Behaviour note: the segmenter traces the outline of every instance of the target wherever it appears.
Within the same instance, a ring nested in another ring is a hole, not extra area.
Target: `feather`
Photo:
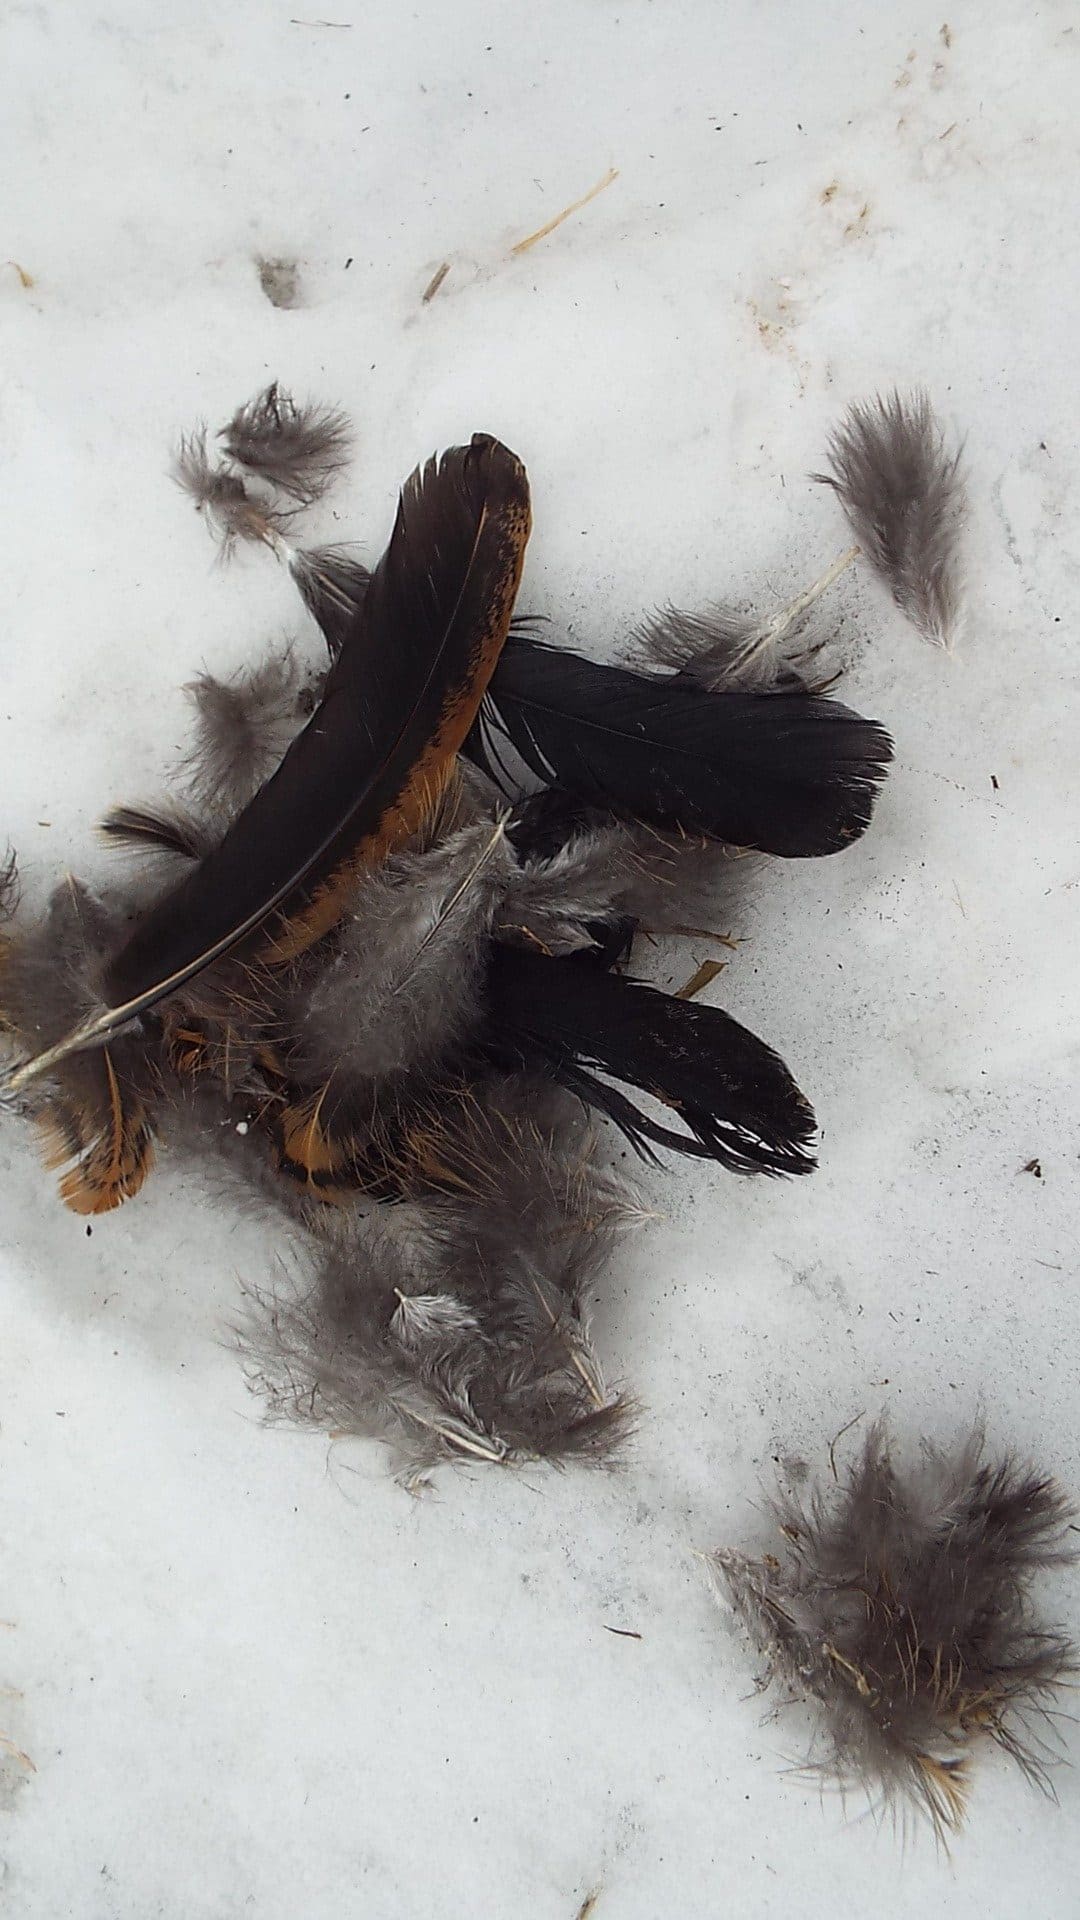
[[[153,1131],[146,1106],[138,1092],[124,1082],[108,1046],[82,1062],[81,1082],[97,1081],[82,1102],[67,1092],[58,1093],[36,1119],[43,1141],[45,1166],[52,1169],[68,1166],[58,1189],[67,1208],[81,1215],[97,1215],[113,1210],[140,1190],[154,1163]]]
[[[311,405],[300,408],[276,381],[239,409],[219,435],[228,457],[298,503],[307,507],[325,495],[338,472],[348,463],[352,435],[347,417],[335,408]]]
[[[151,806],[123,805],[112,809],[100,823],[101,834],[128,850],[146,856],[166,855],[190,861],[200,860],[216,845],[219,837],[199,816],[172,801]]]
[[[320,627],[332,662],[336,659],[358,620],[371,576],[369,571],[345,546],[327,546],[311,549],[293,549],[289,555],[289,567],[305,605]]]
[[[414,1474],[441,1458],[498,1463],[528,1456],[605,1463],[628,1431],[631,1409],[606,1389],[588,1336],[587,1295],[615,1234],[633,1215],[623,1188],[590,1170],[583,1128],[563,1096],[535,1085],[500,1080],[483,1099],[470,1099],[445,1116],[432,1140],[432,1154],[447,1170],[443,1198],[334,1217],[323,1238],[325,1251],[313,1277],[288,1294],[255,1303],[239,1334],[257,1387],[274,1415],[329,1426],[336,1434],[372,1434],[389,1443]]]
[[[625,864],[629,835],[620,827],[605,827],[579,833],[542,859],[529,859],[508,871],[495,918],[495,932],[501,939],[528,943],[551,955],[573,952],[595,942],[605,930],[627,919],[621,904],[626,881]]]
[[[776,1053],[719,1009],[675,999],[637,982],[608,974],[577,956],[556,961],[524,950],[498,947],[493,952],[484,1038],[489,1054],[503,1066],[542,1070],[614,1121],[643,1156],[650,1157],[650,1143],[696,1157],[715,1159],[732,1171],[795,1174],[812,1170],[813,1112]],[[686,1130],[679,1132],[652,1119],[607,1080],[620,1081],[646,1093],[677,1113]]]
[[[839,1780],[925,1812],[940,1832],[956,1829],[964,1812],[973,1757],[981,1741],[994,1740],[1035,1780],[1045,1784],[1047,1756],[1033,1734],[1032,1718],[1047,1720],[1056,1695],[1078,1672],[1077,1652],[1063,1633],[1040,1622],[1030,1592],[1037,1571],[1076,1559],[1067,1539],[1072,1508],[1052,1481],[1008,1456],[987,1462],[979,1431],[950,1454],[926,1450],[920,1466],[906,1470],[894,1460],[885,1427],[877,1425],[843,1486],[804,1505],[784,1498],[773,1509],[780,1532],[777,1550],[756,1560],[725,1549],[709,1557],[712,1576],[767,1655],[770,1677],[818,1703],[826,1753],[813,1763]]]
[[[124,1036],[110,1049],[63,1058],[34,1090],[27,1110],[38,1129],[47,1167],[66,1169],[60,1184],[61,1197],[76,1213],[95,1214],[110,1210],[138,1191],[153,1165],[153,1122],[149,1102],[157,1078],[153,1061],[138,1043]],[[41,924],[9,935],[0,954],[1,1027],[7,1051],[47,1046],[80,1019],[92,995],[91,978],[122,923],[122,913],[108,909],[74,881],[57,888]]]
[[[508,742],[536,777],[560,786],[573,797],[653,825],[790,857],[821,855],[846,847],[865,830],[893,748],[885,730],[836,702],[805,693],[708,695],[686,678],[641,675],[624,668],[602,666],[516,631],[507,643],[487,706],[465,749],[494,778],[500,775],[500,743]]]
[[[228,557],[238,541],[253,542],[277,550],[294,511],[252,494],[241,476],[224,463],[212,465],[207,451],[205,426],[181,438],[173,463],[173,475],[177,482],[194,500],[197,510],[205,514],[208,523],[220,538],[223,557]]]
[[[643,621],[632,636],[632,664],[644,672],[660,667],[693,678],[710,694],[731,690],[761,692],[775,689],[805,690],[796,669],[777,650],[757,651],[754,646],[760,631],[759,621],[718,605],[698,614],[669,606]]]
[[[507,861],[501,823],[484,822],[455,833],[428,853],[396,855],[359,887],[332,953],[312,983],[305,983],[290,1013],[296,1039],[292,1059],[301,1078],[321,1082],[331,1075],[340,1095],[357,1083],[432,1066],[465,1040],[477,1022],[482,1001],[485,951]],[[370,1086],[370,1100],[377,1099],[378,1088]]]
[[[962,610],[960,539],[968,505],[961,449],[950,449],[927,394],[919,389],[907,397],[898,392],[853,406],[828,440],[829,472],[811,477],[834,489],[862,551],[889,589],[897,605],[927,639],[947,647],[958,632]]]
[[[610,814],[570,800],[557,788],[543,789],[517,810],[507,831],[522,864],[507,886],[496,927],[502,938],[512,938],[516,929],[526,941],[556,953],[581,946],[580,928],[602,945],[614,929],[700,934],[729,944],[729,935],[718,930],[738,907],[743,882],[756,863],[745,855],[702,837],[668,833],[613,820]]]
[[[811,607],[859,555],[860,549],[854,546],[836,558],[819,578],[769,618],[760,621],[717,606],[697,615],[670,607],[640,625],[634,637],[634,654],[643,669],[666,667],[699,683],[707,692],[819,691],[837,676],[833,675],[809,688],[804,675],[825,643],[793,645]]]
[[[274,774],[211,853],[145,916],[103,969],[103,1006],[47,1053],[25,1063],[8,1080],[12,1092],[74,1049],[101,1043],[215,962],[237,951],[275,967],[293,959],[340,920],[357,873],[378,863],[422,823],[453,770],[454,758],[470,726],[505,638],[529,532],[528,492],[523,467],[499,442],[478,434],[468,448],[456,449],[415,474],[403,491],[391,542],[372,580],[358,631],[327,677],[321,704]]]
[[[317,703],[309,697],[311,682],[290,648],[224,680],[204,672],[185,688],[194,703],[196,717],[195,736],[183,766],[191,790],[200,804],[221,813],[223,826],[243,808],[279,765],[288,747]]]

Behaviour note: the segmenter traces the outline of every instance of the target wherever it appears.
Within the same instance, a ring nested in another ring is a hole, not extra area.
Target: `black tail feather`
[[[542,1067],[589,1105],[607,1114],[646,1159],[654,1144],[694,1157],[714,1159],[733,1171],[796,1174],[813,1170],[814,1114],[778,1054],[719,1009],[676,998],[573,958],[553,959],[500,945],[494,949],[489,984],[487,1047],[498,1064],[516,1069]],[[600,1075],[647,1093],[677,1114],[685,1131],[662,1125]]]
[[[710,694],[681,675],[648,675],[595,663],[516,630],[507,641],[480,721],[465,744],[469,756],[491,777],[504,784],[503,749],[511,746],[535,777],[559,786],[578,799],[656,825],[786,857],[818,856],[839,850],[861,835],[870,821],[876,793],[892,755],[892,744],[883,727],[820,695],[798,692]]]

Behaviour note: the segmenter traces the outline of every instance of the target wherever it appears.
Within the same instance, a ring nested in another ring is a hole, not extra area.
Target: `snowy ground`
[[[844,544],[833,502],[806,479],[843,404],[884,384],[924,381],[968,442],[974,489],[972,630],[955,658],[921,644],[867,580],[846,576],[824,613],[849,669],[845,695],[894,729],[899,761],[867,840],[836,860],[764,871],[739,930],[747,939],[712,993],[785,1052],[823,1122],[821,1172],[785,1187],[679,1166],[645,1184],[665,1214],[609,1276],[597,1319],[600,1351],[647,1408],[626,1473],[447,1472],[420,1502],[398,1489],[377,1451],[264,1428],[220,1334],[241,1280],[265,1277],[273,1249],[166,1164],[140,1202],[88,1228],[60,1208],[26,1138],[4,1126],[0,1484],[0,1724],[37,1770],[7,1763],[0,1823],[6,1909],[21,1920],[364,1916],[364,1920],[570,1920],[597,1887],[596,1920],[755,1916],[1075,1914],[1080,1872],[1080,1784],[1064,1770],[1057,1809],[992,1759],[950,1862],[782,1772],[804,1729],[750,1696],[753,1662],[706,1594],[691,1547],[760,1537],[755,1506],[780,1454],[827,1469],[829,1439],[852,1416],[888,1408],[901,1434],[949,1439],[985,1404],[991,1430],[1080,1488],[1075,1245],[1076,918],[1080,897],[1075,359],[1080,283],[1074,212],[1080,29],[1071,0],[911,0],[902,8],[843,0],[551,0],[543,7],[329,0],[336,26],[274,2],[47,1],[4,8],[1,256],[0,268],[4,820],[33,902],[63,870],[102,871],[91,825],[110,801],[152,793],[185,721],[179,686],[201,664],[222,670],[296,623],[288,581],[259,558],[216,572],[203,528],[166,477],[169,443],[198,414],[216,422],[268,378],[346,404],[361,428],[358,462],[323,530],[382,542],[398,482],[418,457],[486,427],[527,459],[537,515],[523,598],[602,653],[654,602],[732,597],[774,607]],[[518,258],[509,248],[615,166],[620,177],[572,221]],[[298,304],[275,308],[260,287],[257,257],[295,262]],[[1074,1579],[1046,1591],[1080,1628]],[[673,982],[702,954],[664,954]]]

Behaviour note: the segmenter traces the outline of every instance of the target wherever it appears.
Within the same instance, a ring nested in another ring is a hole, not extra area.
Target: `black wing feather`
[[[499,1064],[520,1069],[543,1068],[587,1103],[606,1113],[646,1158],[652,1143],[696,1157],[715,1159],[733,1171],[796,1174],[813,1169],[814,1113],[777,1053],[718,1008],[675,998],[574,958],[554,959],[499,945],[492,956],[485,1042]],[[599,1074],[643,1091],[678,1113],[686,1131],[660,1124]]]
[[[663,828],[701,834],[734,845],[788,857],[817,856],[841,849],[864,832],[893,750],[885,729],[832,700],[804,692],[710,694],[683,676],[650,675],[596,663],[515,629],[507,641],[479,723],[471,732],[465,751],[491,777],[503,783],[497,737],[507,740],[533,774],[582,800]]]

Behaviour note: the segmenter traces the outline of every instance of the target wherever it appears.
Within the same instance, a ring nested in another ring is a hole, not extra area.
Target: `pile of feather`
[[[136,856],[122,885],[63,883],[40,924],[20,923],[14,863],[5,884],[0,976],[6,1101],[39,1125],[68,1207],[97,1215],[140,1192],[161,1142],[173,1153],[213,1154],[300,1230],[307,1268],[288,1293],[253,1297],[243,1341],[273,1411],[388,1440],[412,1473],[441,1458],[609,1457],[629,1419],[627,1403],[607,1389],[588,1334],[588,1298],[619,1233],[638,1211],[604,1144],[617,1128],[644,1158],[680,1153],[746,1174],[801,1175],[813,1167],[814,1114],[780,1057],[720,1009],[639,983],[630,963],[636,935],[711,926],[736,854],[809,858],[843,851],[865,831],[892,751],[887,733],[814,685],[803,621],[816,596],[861,552],[926,636],[946,642],[959,616],[956,539],[963,503],[959,465],[923,395],[854,407],[831,441],[829,474],[859,542],[789,607],[761,622],[717,610],[656,615],[635,634],[632,665],[600,666],[544,636],[514,609],[531,520],[523,463],[486,434],[427,463],[405,483],[387,548],[370,573],[348,550],[297,545],[296,523],[349,457],[349,425],[334,409],[297,406],[274,385],[235,415],[213,451],[203,430],[181,444],[176,472],[228,547],[252,541],[285,564],[326,642],[326,672],[306,677],[291,653],[270,655],[230,681],[196,680],[194,741],[169,799],[114,810],[103,832]]]
[[[306,675],[292,650],[274,652],[230,680],[196,679],[194,734],[169,798],[117,808],[102,823],[106,837],[133,857],[122,884],[63,883],[38,924],[20,918],[15,859],[0,876],[0,1014],[5,1102],[37,1123],[69,1208],[104,1214],[142,1189],[159,1145],[210,1164],[279,1217],[302,1252],[295,1285],[250,1296],[241,1345],[271,1412],[386,1441],[413,1479],[440,1459],[611,1458],[632,1417],[629,1402],[608,1390],[588,1333],[589,1297],[621,1231],[641,1213],[609,1150],[613,1128],[645,1159],[682,1154],[744,1174],[801,1175],[814,1168],[812,1109],[776,1052],[694,991],[720,969],[710,962],[674,997],[633,977],[634,939],[717,927],[735,862],[748,853],[798,859],[839,853],[865,832],[892,753],[888,734],[816,685],[806,615],[846,566],[864,557],[924,637],[948,645],[959,623],[963,473],[924,395],[854,406],[830,441],[828,473],[857,541],[788,606],[766,619],[668,610],[641,625],[627,666],[598,665],[550,639],[514,610],[530,526],[529,486],[520,460],[486,434],[426,465],[406,481],[387,549],[370,573],[349,550],[298,545],[295,525],[349,458],[349,423],[332,408],[299,408],[274,385],[233,416],[212,456],[204,429],[181,444],[176,473],[228,550],[249,541],[285,565],[326,643],[326,669]],[[817,1708],[820,1736],[809,1763],[925,1811],[942,1834],[960,1821],[974,1749],[993,1739],[1043,1781],[1045,1750],[1031,1732],[1078,1670],[1068,1636],[1042,1624],[1029,1590],[1036,1571],[1070,1560],[1070,1506],[1045,1475],[982,1458],[981,1435],[907,1472],[876,1428],[844,1489],[775,1509],[786,1558],[720,1550],[708,1566],[765,1654],[768,1677]]]

